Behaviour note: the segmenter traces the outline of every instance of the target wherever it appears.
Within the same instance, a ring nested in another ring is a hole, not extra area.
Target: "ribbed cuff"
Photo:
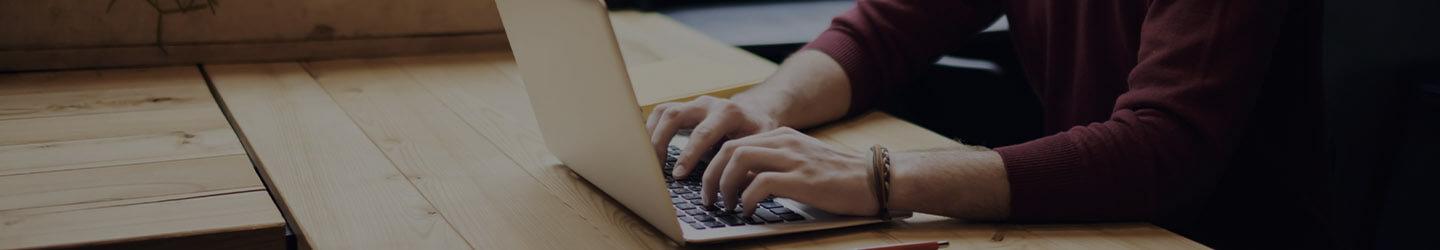
[[[865,112],[873,107],[876,97],[881,96],[880,89],[873,78],[875,69],[868,64],[864,51],[854,39],[843,31],[832,28],[823,32],[813,41],[800,50],[814,49],[826,54],[836,60],[846,74],[851,88],[851,98],[847,116],[854,116]]]
[[[1024,221],[1053,219],[1070,217],[1078,212],[1066,208],[1079,203],[1076,192],[1094,187],[1086,187],[1089,177],[1081,171],[1081,154],[1068,134],[1062,133],[1019,144],[994,149],[1001,157],[1007,171],[1010,188],[1011,204],[1011,220]]]

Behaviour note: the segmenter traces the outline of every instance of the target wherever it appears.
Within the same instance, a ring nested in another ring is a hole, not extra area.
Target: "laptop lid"
[[[546,145],[564,164],[677,242],[684,241],[665,186],[658,159],[651,146],[640,108],[636,100],[606,8],[600,0],[497,0],[499,12]]]

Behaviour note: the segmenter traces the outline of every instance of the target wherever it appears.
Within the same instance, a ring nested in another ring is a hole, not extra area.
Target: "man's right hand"
[[[748,107],[730,100],[706,96],[702,96],[692,101],[665,103],[657,105],[647,119],[646,127],[652,135],[652,143],[659,159],[664,159],[671,139],[682,129],[692,129],[688,145],[683,146],[672,174],[677,178],[684,178],[692,171],[699,160],[716,145],[729,138],[739,138],[771,130],[779,127],[778,121],[757,107]]]

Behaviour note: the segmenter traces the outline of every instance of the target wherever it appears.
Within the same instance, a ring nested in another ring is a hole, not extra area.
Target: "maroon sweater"
[[[1006,166],[1011,187],[1012,221],[1040,221],[1149,220],[1181,210],[1201,210],[1225,170],[1238,153],[1237,146],[1255,133],[1251,124],[1273,120],[1253,118],[1276,116],[1284,109],[1256,108],[1263,87],[1297,82],[1289,70],[1276,70],[1270,66],[1296,63],[1295,57],[1279,61],[1276,45],[1286,33],[1286,15],[1294,9],[1284,1],[1228,0],[1059,0],[955,0],[937,1],[905,0],[859,0],[857,7],[835,18],[831,27],[806,47],[826,53],[841,64],[852,84],[851,114],[869,109],[892,86],[910,82],[916,74],[1003,14],[1008,16],[1013,41],[1027,80],[1042,101],[1045,137],[996,149]]]

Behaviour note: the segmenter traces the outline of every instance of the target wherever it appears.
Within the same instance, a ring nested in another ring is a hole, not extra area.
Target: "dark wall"
[[[1419,84],[1434,83],[1440,78],[1440,25],[1440,0],[1325,0],[1323,44],[1328,147],[1333,158],[1334,176],[1333,202],[1335,239],[1342,248],[1386,248],[1404,246],[1436,246],[1427,229],[1437,222],[1435,212],[1440,209],[1424,201],[1439,197],[1434,190],[1440,190],[1435,169],[1440,167],[1437,132],[1440,128],[1437,118],[1435,95],[1420,91]]]

